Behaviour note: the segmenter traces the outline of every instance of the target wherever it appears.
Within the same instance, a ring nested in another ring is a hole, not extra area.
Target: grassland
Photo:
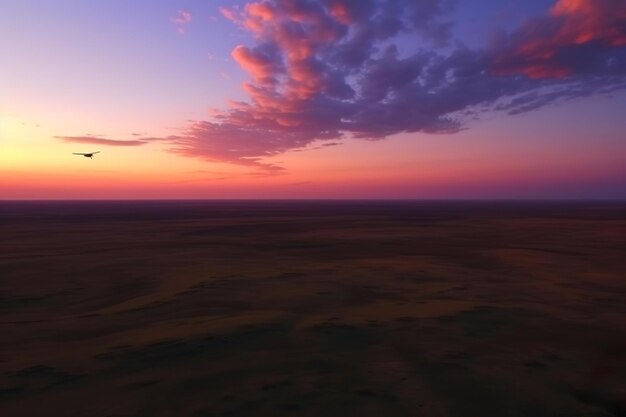
[[[625,416],[626,406],[626,203],[306,202],[5,202],[0,204],[0,416],[44,416],[136,417],[143,416],[461,416],[476,417]]]

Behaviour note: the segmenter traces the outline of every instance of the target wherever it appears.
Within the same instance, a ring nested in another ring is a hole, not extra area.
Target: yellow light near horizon
[[[66,192],[70,190],[129,190],[136,189],[140,191],[159,188],[172,189],[193,185],[200,186],[214,186],[223,183],[222,178],[228,178],[236,182],[249,179],[242,172],[241,167],[184,157],[167,152],[167,147],[156,143],[142,146],[118,147],[66,142],[56,137],[58,132],[14,118],[3,116],[1,120],[0,143],[0,198],[22,198],[22,190],[34,189],[38,190],[57,189]],[[92,160],[73,154],[73,152],[92,152],[101,151]]]
[[[14,118],[7,116],[0,116],[0,146],[4,146],[11,137],[15,137],[18,133],[21,122],[20,122]]]
[[[28,130],[25,123],[5,115],[0,118],[0,169],[14,169],[20,167],[27,159],[27,154],[33,153],[29,151],[30,144]]]

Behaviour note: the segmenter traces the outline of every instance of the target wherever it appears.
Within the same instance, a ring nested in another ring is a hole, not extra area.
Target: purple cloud
[[[558,0],[546,16],[530,20],[504,39],[499,40],[501,44],[492,61],[492,70],[497,74],[523,74],[532,78],[564,78],[579,74],[616,74],[623,75],[626,70],[626,62],[623,51],[626,46],[626,3],[622,0]],[[615,52],[622,48],[622,54]]]
[[[262,160],[288,151],[303,149],[315,141],[335,143],[346,135],[364,139],[381,139],[401,132],[452,133],[464,129],[466,120],[487,111],[501,111],[515,114],[537,109],[547,105],[626,88],[626,8],[622,0],[558,0],[548,15],[531,20],[485,49],[470,49],[452,38],[452,24],[447,17],[456,2],[449,0],[260,0],[238,8],[220,9],[223,15],[254,36],[257,44],[236,46],[231,56],[252,78],[242,86],[250,101],[232,103],[230,108],[217,112],[210,121],[193,121],[176,136],[166,138],[172,145],[170,151],[180,155],[253,167],[269,173],[279,173],[282,168]],[[400,52],[399,36],[415,38],[415,50]]]

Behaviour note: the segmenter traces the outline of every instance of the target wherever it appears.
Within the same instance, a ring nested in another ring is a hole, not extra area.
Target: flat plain
[[[626,203],[596,202],[510,202],[150,201],[142,202],[0,202],[0,416],[54,416],[127,417],[154,416],[335,416],[602,417],[626,415]]]

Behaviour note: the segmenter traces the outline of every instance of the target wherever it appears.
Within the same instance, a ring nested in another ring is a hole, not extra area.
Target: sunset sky
[[[0,199],[401,198],[417,199],[566,198],[626,199],[626,0],[147,0],[0,0]],[[71,153],[101,151],[92,160]]]

